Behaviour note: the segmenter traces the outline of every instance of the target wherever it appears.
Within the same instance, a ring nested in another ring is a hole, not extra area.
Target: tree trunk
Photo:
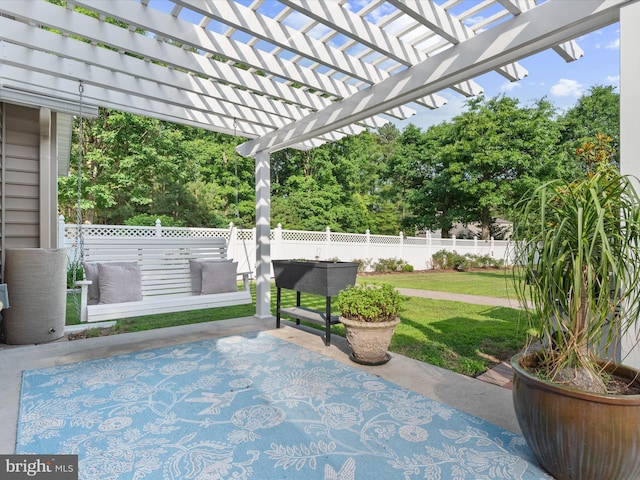
[[[488,207],[483,207],[481,214],[481,240],[490,240],[490,233],[491,219],[490,212]]]

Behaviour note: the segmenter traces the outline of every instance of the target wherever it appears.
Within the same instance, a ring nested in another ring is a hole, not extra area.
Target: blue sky
[[[475,79],[484,88],[485,97],[494,97],[502,94],[519,99],[522,105],[527,105],[538,99],[545,97],[558,108],[563,110],[572,107],[580,96],[588,92],[589,88],[596,85],[614,85],[618,93],[619,81],[619,22],[576,39],[577,43],[584,50],[584,56],[576,61],[568,63],[552,50],[542,52],[532,57],[522,59],[519,63],[528,70],[529,75],[519,82],[510,82],[496,72],[491,72]],[[438,93],[448,99],[448,104],[436,110],[417,109],[419,113],[408,120],[394,123],[400,128],[412,123],[422,129],[449,120],[464,110],[466,98],[452,91],[447,90]]]

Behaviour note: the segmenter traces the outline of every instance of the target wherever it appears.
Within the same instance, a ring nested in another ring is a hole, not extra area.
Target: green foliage
[[[530,185],[538,183],[561,168],[562,160],[556,149],[559,138],[559,125],[554,121],[555,111],[549,102],[541,100],[531,107],[521,107],[516,99],[502,97],[486,100],[483,96],[468,101],[468,110],[449,122],[432,127],[423,134],[418,130],[407,128],[402,135],[402,146],[396,150],[391,162],[394,181],[403,189],[411,214],[403,222],[406,227],[416,226],[432,230],[441,229],[445,238],[455,223],[479,222],[482,229],[481,239],[489,239],[492,224],[500,215],[507,216],[510,207]]]
[[[233,150],[236,144],[234,137],[106,109],[100,109],[99,117],[93,120],[84,119],[82,145],[78,144],[79,123],[75,119],[70,173],[69,177],[60,177],[58,185],[60,212],[68,218],[75,218],[78,184],[78,159],[80,146],[82,150],[81,204],[83,220],[92,223],[120,224],[137,215],[167,216],[180,225],[219,227],[228,225],[231,220],[238,224],[235,203],[237,182],[240,221],[252,226],[255,217],[254,168],[252,160],[239,157]],[[236,160],[240,182],[235,180]]]
[[[578,158],[584,163],[587,174],[571,182],[557,180],[546,183],[536,189],[519,203],[520,214],[515,225],[515,249],[518,276],[515,282],[518,297],[524,305],[533,304],[527,310],[529,321],[546,347],[540,369],[547,378],[566,381],[565,376],[576,377],[575,372],[584,372],[594,380],[588,389],[598,392],[604,391],[604,383],[599,376],[600,368],[596,362],[601,347],[607,350],[615,347],[617,336],[623,334],[634,325],[640,313],[640,272],[637,266],[640,260],[640,200],[630,179],[620,174],[616,166],[610,137],[598,136],[595,142],[589,142],[577,151]]]
[[[69,261],[67,265],[67,272],[66,277],[67,289],[75,288],[74,282],[81,280],[84,278],[82,265],[80,261]]]
[[[612,136],[614,148],[619,138],[619,97],[611,87],[594,87],[559,119],[553,106],[544,99],[522,107],[516,99],[505,97],[487,99],[480,97],[469,101],[465,113],[424,131],[410,124],[401,131],[391,124],[306,151],[287,149],[271,154],[271,217],[274,226],[281,222],[284,228],[322,231],[328,226],[333,231],[397,235],[402,229],[410,234],[417,229],[441,230],[445,238],[454,223],[480,223],[483,238],[501,235],[496,219],[510,219],[512,207],[523,193],[552,178],[574,178],[583,167],[569,155],[587,134],[600,130]],[[83,121],[83,138],[78,142],[78,119],[74,124],[70,175],[59,177],[59,213],[75,220],[78,191],[78,156],[82,147],[81,206],[83,222],[121,224],[138,215],[165,216],[181,226],[226,227],[231,221],[245,228],[255,224],[255,196],[254,159],[237,156],[234,147],[244,139],[101,108],[97,119]]]
[[[590,88],[588,93],[579,98],[576,104],[565,113],[559,120],[562,130],[562,143],[570,154],[585,143],[593,140],[599,133],[611,137],[611,146],[614,150],[613,155],[614,160],[619,166],[619,158],[618,151],[620,140],[620,99],[613,86],[605,86],[597,85]]]
[[[358,263],[357,271],[358,273],[362,273],[368,270],[371,265],[372,261],[372,259],[353,259],[352,262],[354,262]]]
[[[272,155],[272,217],[274,224],[280,223],[287,229],[323,230],[328,226],[333,231],[363,232],[367,229],[376,234],[398,234],[400,225],[397,207],[383,195],[388,186],[381,176],[384,165],[383,159],[390,147],[380,143],[395,139],[392,129],[382,129],[387,135],[382,139],[370,132],[345,137],[339,141],[306,151],[283,150]]]
[[[378,286],[364,284],[362,285],[349,286],[340,292],[336,301],[336,306],[344,317],[352,320],[364,322],[382,322],[394,320],[398,316],[402,303],[405,299],[389,284],[385,284]]]
[[[373,270],[378,273],[384,273],[405,271],[413,271],[413,267],[403,260],[398,258],[394,258],[380,259],[376,262],[372,263]]]
[[[483,268],[500,268],[504,266],[504,260],[498,260],[494,259],[488,255],[477,255],[468,253],[464,255],[459,254],[455,251],[449,251],[443,249],[432,255],[432,268],[437,269],[451,269],[461,271],[466,271],[470,269]]]

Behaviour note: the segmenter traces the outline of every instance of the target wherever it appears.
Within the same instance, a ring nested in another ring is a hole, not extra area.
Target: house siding
[[[1,193],[2,203],[2,250],[9,248],[36,248],[41,246],[39,225],[40,209],[40,131],[39,109],[4,103],[2,107],[2,171]]]

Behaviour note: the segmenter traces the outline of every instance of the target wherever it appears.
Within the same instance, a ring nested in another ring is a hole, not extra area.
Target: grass
[[[520,311],[512,309],[412,297],[406,301],[390,347],[390,351],[470,376],[476,376],[484,372],[498,360],[507,360],[525,344],[526,330]],[[358,277],[358,283],[389,283],[396,287],[425,289],[491,296],[505,298],[511,294],[503,271],[474,272],[398,274]],[[159,315],[155,315],[119,320],[115,328],[105,332],[98,329],[86,336],[129,332],[255,315],[255,306],[250,304],[237,306]],[[324,297],[302,293],[303,306],[323,311],[325,307]],[[79,323],[74,300],[70,294],[67,309],[67,325]],[[295,305],[295,292],[282,289],[282,306]],[[331,333],[344,336],[343,325],[334,325]],[[272,285],[272,312],[275,316],[276,288]],[[322,331],[325,327],[312,324],[307,324]]]
[[[526,330],[520,320],[520,312],[510,308],[473,305],[456,302],[434,300],[412,297],[406,303],[401,315],[401,322],[398,326],[392,340],[390,351],[470,376],[478,376],[499,360],[508,360],[525,345],[526,337]]]
[[[438,271],[431,273],[395,273],[383,275],[367,275],[358,277],[358,283],[391,283],[395,287],[477,295],[501,298],[516,299],[515,292],[512,282],[511,270],[499,270],[495,269],[469,272]]]

